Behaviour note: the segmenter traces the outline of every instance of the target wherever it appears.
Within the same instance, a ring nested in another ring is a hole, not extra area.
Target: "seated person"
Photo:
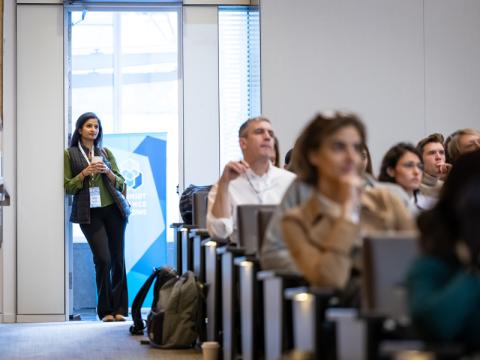
[[[445,142],[445,149],[447,150],[448,160],[453,164],[460,156],[460,155],[480,149],[480,131],[469,128],[465,128],[457,131],[450,135]]]
[[[438,133],[434,133],[419,141],[417,145],[417,150],[421,155],[424,166],[424,170],[419,190],[421,194],[428,196],[434,200],[429,208],[434,205],[435,202],[438,197],[444,181],[452,165],[446,163],[446,159],[444,145],[444,139],[442,135]]]
[[[213,238],[226,239],[233,235],[232,241],[236,243],[236,206],[246,204],[279,204],[287,188],[295,178],[295,174],[272,165],[270,161],[274,146],[274,134],[270,121],[263,117],[248,119],[239,129],[239,142],[244,159],[239,161],[231,161],[227,163],[219,180],[212,188],[209,193],[208,200],[207,225],[208,232]]]
[[[371,158],[370,152],[368,147],[365,143],[360,153],[361,159],[361,168],[366,178],[370,179],[370,182],[374,183],[375,181],[375,177],[373,173],[372,159]]]
[[[417,214],[421,210],[428,207],[432,200],[429,198],[419,194],[419,190],[423,173],[423,165],[422,158],[417,149],[412,145],[408,143],[398,143],[389,149],[382,160],[380,172],[378,180],[382,182],[388,182],[397,184],[407,193],[407,206],[413,214]]]
[[[297,179],[291,185],[286,192],[284,197],[272,217],[266,230],[262,247],[260,259],[262,269],[267,270],[284,270],[299,273],[298,269],[291,257],[290,252],[284,242],[281,227],[281,221],[285,212],[289,209],[298,206],[310,198],[313,190],[312,186]],[[365,188],[382,187],[391,192],[401,199],[404,203],[408,203],[408,197],[404,190],[399,186],[395,184],[378,182],[373,176],[370,153],[365,143],[362,148],[361,155],[360,171],[363,175],[363,185]]]
[[[411,215],[400,199],[383,187],[377,187],[365,190],[360,174],[361,152],[365,143],[365,128],[355,114],[340,112],[318,114],[302,132],[295,146],[292,160],[300,180],[310,185],[314,189],[308,200],[286,212],[282,220],[282,227],[284,240],[296,265],[300,271],[313,286],[329,286],[343,291],[345,304],[352,305],[358,304],[359,286],[361,238],[366,234],[378,231],[387,231],[414,230],[415,226]]]
[[[273,151],[270,157],[271,162],[274,166],[279,167],[280,167],[280,151],[278,138],[275,135],[274,140],[274,144]]]
[[[419,216],[418,223],[420,234],[420,250],[422,254],[413,264],[407,277],[408,297],[411,315],[413,323],[425,339],[436,341],[464,341],[468,345],[480,350],[480,220],[480,150],[462,156],[455,162],[445,183],[439,199],[434,207]]]
[[[288,188],[281,202],[270,220],[265,233],[260,255],[260,261],[262,269],[267,270],[282,270],[299,273],[298,269],[291,257],[290,252],[286,246],[283,239],[283,235],[281,227],[281,220],[285,212],[289,209],[297,206],[307,200],[311,195],[313,188],[309,185],[296,179]]]
[[[405,191],[398,185],[394,183],[388,182],[381,182],[376,179],[373,173],[372,164],[370,153],[368,146],[365,143],[361,153],[361,171],[363,174],[365,188],[384,187],[390,191],[402,200],[406,204],[408,204],[409,198]]]

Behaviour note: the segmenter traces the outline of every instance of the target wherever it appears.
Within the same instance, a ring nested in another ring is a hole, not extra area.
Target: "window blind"
[[[240,160],[242,156],[238,143],[238,130],[241,124],[249,118],[260,115],[260,49],[259,16],[258,8],[244,7],[226,8],[222,6],[219,10],[219,93],[220,121],[220,170],[229,160]]]

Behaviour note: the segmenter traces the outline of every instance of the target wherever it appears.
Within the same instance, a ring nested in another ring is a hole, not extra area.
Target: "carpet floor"
[[[140,344],[140,340],[146,338],[141,336],[131,336],[128,331],[132,321],[122,322],[104,323],[97,321],[81,321],[77,322],[53,323],[21,324],[0,324],[0,360],[35,359],[64,360],[74,359],[97,360],[103,359],[120,360],[151,359],[180,360],[200,360],[202,356],[200,350],[165,350],[155,349],[147,345]]]

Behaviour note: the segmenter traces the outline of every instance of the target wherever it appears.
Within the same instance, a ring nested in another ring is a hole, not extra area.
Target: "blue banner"
[[[166,234],[167,230],[166,221],[166,153],[167,133],[136,134],[104,134],[104,146],[112,151],[117,161],[118,166],[127,183],[127,198],[133,209],[126,230],[125,256],[127,275],[129,300],[130,307],[136,294],[147,278],[152,272],[153,268],[165,265],[167,253]],[[151,293],[145,301],[145,306],[150,306],[153,299]]]

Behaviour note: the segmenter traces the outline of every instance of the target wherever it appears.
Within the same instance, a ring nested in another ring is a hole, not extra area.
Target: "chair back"
[[[259,247],[257,248],[261,249],[263,242],[264,236],[270,221],[275,211],[275,208],[263,208],[265,209],[260,209],[258,212],[258,220],[257,218],[258,226],[258,237]]]
[[[398,233],[399,234],[381,234],[364,238],[363,250],[362,297],[362,306],[363,310],[377,314],[391,317],[398,318],[406,314],[405,288],[404,284],[409,267],[418,254],[417,239],[415,235]]]
[[[257,254],[260,248],[261,239],[259,236],[259,212],[265,210],[273,211],[276,207],[276,205],[239,205],[237,208],[237,221],[238,241],[238,245],[244,248],[247,255],[253,254]]]
[[[193,224],[200,228],[206,228],[206,221],[208,202],[208,195],[209,191],[199,191],[193,194],[193,201],[192,218]]]

